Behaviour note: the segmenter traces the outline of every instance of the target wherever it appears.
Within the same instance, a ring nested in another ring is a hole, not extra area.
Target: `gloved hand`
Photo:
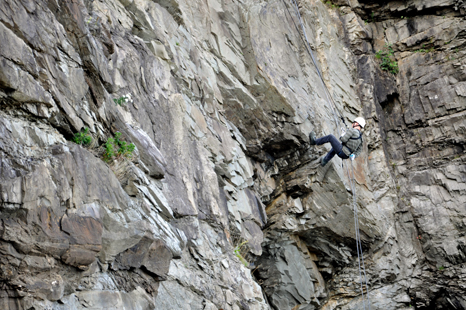
[[[352,153],[349,157],[351,160],[352,162],[355,158],[355,155],[353,154]]]
[[[344,128],[342,126],[341,131],[341,133],[340,137],[343,137],[344,136],[346,132]]]

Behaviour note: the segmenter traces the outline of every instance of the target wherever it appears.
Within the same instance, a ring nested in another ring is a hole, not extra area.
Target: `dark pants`
[[[330,143],[332,147],[332,148],[326,155],[324,161],[328,162],[336,155],[343,159],[347,159],[349,158],[342,150],[343,146],[341,143],[335,136],[331,135],[328,135],[321,138],[316,139],[316,145],[321,145],[325,143]]]

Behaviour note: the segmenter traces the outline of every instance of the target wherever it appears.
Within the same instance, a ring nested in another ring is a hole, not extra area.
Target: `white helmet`
[[[353,121],[356,122],[363,128],[364,128],[366,123],[365,119],[361,117],[358,117]]]

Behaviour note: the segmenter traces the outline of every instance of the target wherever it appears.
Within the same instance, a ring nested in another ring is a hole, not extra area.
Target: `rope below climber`
[[[343,159],[349,159],[354,160],[354,158],[358,157],[362,150],[363,140],[361,131],[365,125],[365,120],[361,117],[357,117],[354,121],[351,129],[350,127],[347,131],[342,133],[340,137],[341,144],[335,136],[329,135],[316,139],[316,135],[314,131],[309,134],[310,144],[313,145],[321,145],[325,143],[329,143],[332,145],[332,149],[326,155],[321,158],[321,166],[324,166],[336,155]]]

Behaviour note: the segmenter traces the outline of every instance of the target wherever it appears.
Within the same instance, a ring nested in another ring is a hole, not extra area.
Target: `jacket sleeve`
[[[344,143],[345,143],[353,136],[353,132],[351,128],[349,129],[348,129],[344,135],[340,137],[340,140]]]
[[[363,147],[363,141],[361,138],[361,142],[358,147],[353,153],[355,156],[356,157],[357,157],[361,154]]]

